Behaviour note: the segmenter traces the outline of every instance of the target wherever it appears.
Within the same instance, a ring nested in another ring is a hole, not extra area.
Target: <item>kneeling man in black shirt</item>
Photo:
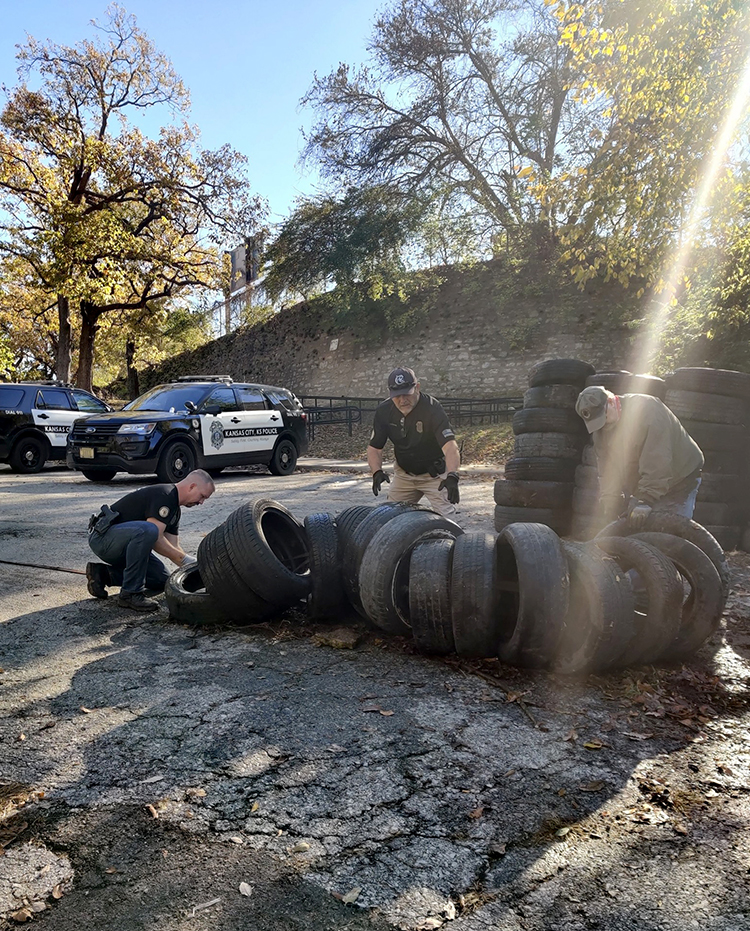
[[[107,598],[107,585],[121,586],[117,604],[138,611],[158,610],[158,604],[144,595],[144,588],[155,594],[163,591],[169,572],[162,561],[155,556],[154,551],[179,566],[195,562],[195,557],[186,554],[180,545],[178,536],[181,508],[201,505],[216,490],[213,480],[207,472],[199,469],[192,472],[176,484],[159,484],[145,487],[124,496],[110,506],[105,505],[98,514],[92,516],[89,525],[89,545],[93,552],[102,559],[104,563],[88,563],[86,567],[87,587],[90,594],[97,598]]]
[[[411,368],[396,368],[389,374],[388,383],[390,398],[378,406],[374,415],[373,430],[367,452],[368,464],[373,474],[373,494],[377,496],[383,483],[391,481],[382,469],[384,447],[388,439],[392,441],[395,455],[394,478],[388,494],[389,500],[416,503],[425,495],[433,509],[446,516],[454,515],[460,498],[458,490],[460,455],[454,432],[442,407],[433,397],[420,392],[420,384]]]

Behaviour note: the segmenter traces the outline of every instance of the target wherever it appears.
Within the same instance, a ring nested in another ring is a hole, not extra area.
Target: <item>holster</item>
[[[115,511],[107,505],[103,505],[98,514],[92,514],[88,524],[88,533],[105,533],[119,516],[119,512]]]

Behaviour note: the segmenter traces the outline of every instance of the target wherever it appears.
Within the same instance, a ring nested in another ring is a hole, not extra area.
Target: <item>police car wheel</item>
[[[95,482],[108,482],[112,480],[116,474],[116,469],[82,469],[81,472],[84,477],[90,481]]]
[[[33,437],[25,437],[18,441],[11,452],[9,459],[9,463],[13,472],[30,474],[37,473],[43,469],[48,457],[48,450],[43,441]]]
[[[289,475],[293,473],[295,469],[298,455],[296,446],[292,441],[287,439],[280,441],[275,448],[269,466],[271,473],[275,475]]]
[[[195,454],[190,446],[182,442],[175,442],[166,449],[160,458],[157,469],[157,475],[161,482],[168,483],[177,483],[186,477],[195,467]]]

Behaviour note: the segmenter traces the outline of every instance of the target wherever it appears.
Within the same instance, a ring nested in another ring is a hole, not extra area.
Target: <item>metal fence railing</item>
[[[383,399],[379,398],[366,398],[323,396],[301,396],[300,400],[308,415],[308,433],[310,441],[314,439],[316,429],[323,426],[342,425],[346,426],[350,437],[353,431],[353,426],[369,420]],[[495,424],[511,421],[514,412],[523,406],[523,397],[499,397],[486,399],[456,398],[442,398],[438,399],[445,410],[451,423],[455,427],[480,424]]]

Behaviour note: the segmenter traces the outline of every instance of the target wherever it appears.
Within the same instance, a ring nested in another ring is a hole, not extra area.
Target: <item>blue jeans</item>
[[[158,529],[154,524],[147,521],[133,521],[120,523],[110,527],[103,533],[91,532],[89,539],[90,548],[97,556],[110,566],[110,576],[113,584],[121,586],[122,592],[131,593],[141,592],[146,588],[155,592],[163,592],[169,573],[164,564],[152,551],[158,537]]]
[[[665,512],[675,514],[692,520],[695,507],[697,496],[702,479],[699,476],[691,489],[677,493],[673,492],[667,494],[654,504],[652,510],[658,512]]]

